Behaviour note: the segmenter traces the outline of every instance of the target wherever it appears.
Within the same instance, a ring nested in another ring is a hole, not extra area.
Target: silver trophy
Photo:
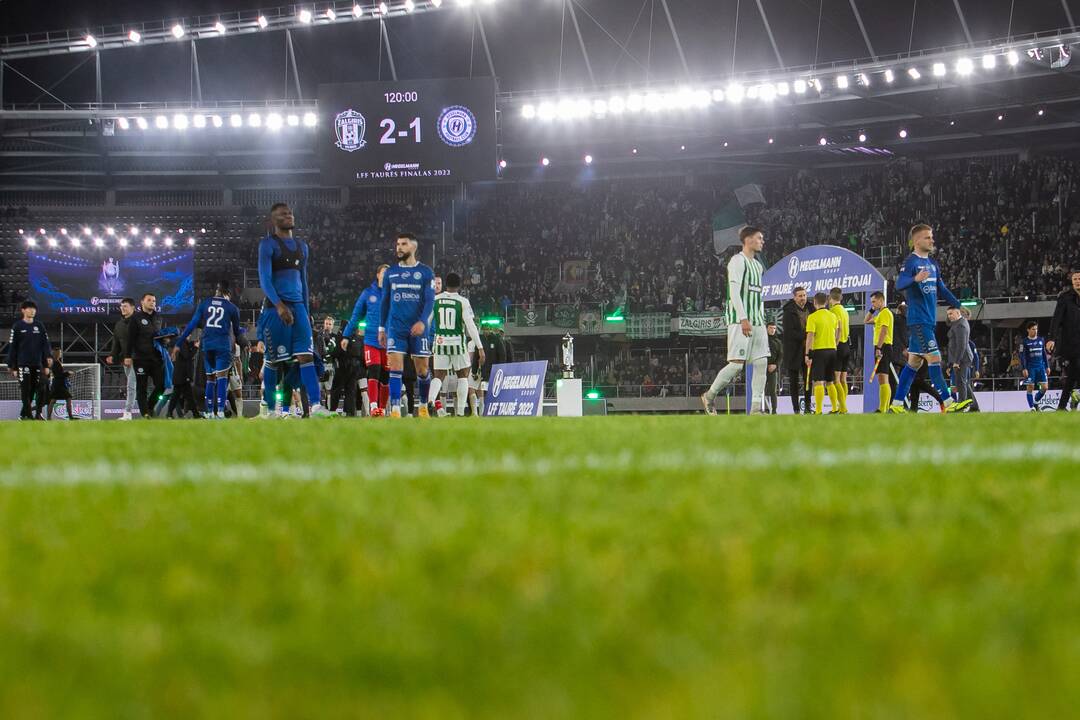
[[[562,338],[562,356],[563,378],[574,378],[574,373],[573,369],[574,361],[574,340],[568,331]]]

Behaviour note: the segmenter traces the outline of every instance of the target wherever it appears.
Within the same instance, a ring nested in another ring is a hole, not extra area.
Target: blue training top
[[[398,265],[386,270],[383,280],[383,289],[380,312],[380,328],[390,331],[408,332],[417,321],[425,322],[425,335],[430,327],[434,303],[434,274],[431,268],[421,263],[411,266]]]
[[[308,304],[308,280],[307,275],[308,247],[304,242],[296,238],[277,238],[271,234],[260,240],[258,252],[258,271],[261,288],[272,305],[282,301]]]
[[[912,253],[906,260],[896,279],[896,289],[905,293],[906,301],[908,306],[907,317],[907,325],[935,325],[937,321],[937,307],[939,296],[951,307],[960,308],[960,302],[949,290],[943,282],[938,264],[931,257],[924,258]],[[913,277],[923,270],[928,270],[930,275],[924,280],[917,283]]]
[[[378,334],[380,323],[382,292],[376,281],[363,290],[356,301],[350,318],[343,331],[343,337],[351,340],[360,322],[365,322],[363,337],[364,344],[374,347],[379,347]]]
[[[183,343],[196,327],[202,327],[203,331],[201,345],[202,349],[231,350],[233,345],[233,338],[239,339],[241,332],[240,317],[238,307],[225,298],[216,296],[203,300],[197,308],[190,321],[176,340],[177,347]]]

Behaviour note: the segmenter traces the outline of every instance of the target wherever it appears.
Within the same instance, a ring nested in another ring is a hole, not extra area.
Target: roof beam
[[[959,0],[952,0],[964,32],[966,38],[969,45],[975,44],[974,42],[968,26],[963,12],[960,5]]]
[[[877,60],[878,56],[873,47],[855,0],[849,0],[851,8],[856,19],[868,51],[873,59]]]
[[[670,11],[667,0],[661,0],[662,6],[665,13],[666,19],[673,37],[678,54],[686,76],[689,80],[691,76],[688,65],[681,42]]]
[[[755,0],[769,39],[780,67],[786,67],[783,60],[766,14],[764,9],[762,0]]]

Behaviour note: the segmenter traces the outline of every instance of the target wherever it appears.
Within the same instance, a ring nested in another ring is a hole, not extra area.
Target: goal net
[[[101,388],[101,366],[95,363],[85,364],[72,363],[63,365],[68,374],[68,381],[72,402],[72,411],[77,419],[102,419]],[[0,418],[18,418],[21,400],[19,381],[8,372],[3,372],[0,376],[0,403],[4,407],[0,412]],[[60,402],[54,408],[53,417],[67,419],[67,411],[64,403]]]

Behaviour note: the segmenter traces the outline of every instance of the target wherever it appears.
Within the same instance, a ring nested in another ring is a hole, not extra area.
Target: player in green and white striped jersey
[[[718,373],[711,386],[701,397],[706,414],[715,415],[714,402],[720,391],[735,380],[749,362],[753,370],[751,383],[752,399],[748,414],[762,414],[769,353],[768,338],[762,290],[763,265],[757,258],[764,245],[763,233],[758,227],[746,226],[740,232],[742,250],[731,258],[728,264],[728,301],[726,311],[727,322],[728,364]]]
[[[434,373],[429,396],[434,402],[437,415],[442,416],[446,415],[439,397],[448,372],[452,371],[456,374],[455,399],[455,415],[462,416],[466,407],[469,387],[468,378],[472,363],[468,350],[468,341],[472,342],[477,349],[480,364],[485,362],[485,354],[471,305],[468,299],[459,294],[461,279],[457,273],[449,273],[445,279],[445,291],[436,295],[433,309],[435,334],[434,347]]]

